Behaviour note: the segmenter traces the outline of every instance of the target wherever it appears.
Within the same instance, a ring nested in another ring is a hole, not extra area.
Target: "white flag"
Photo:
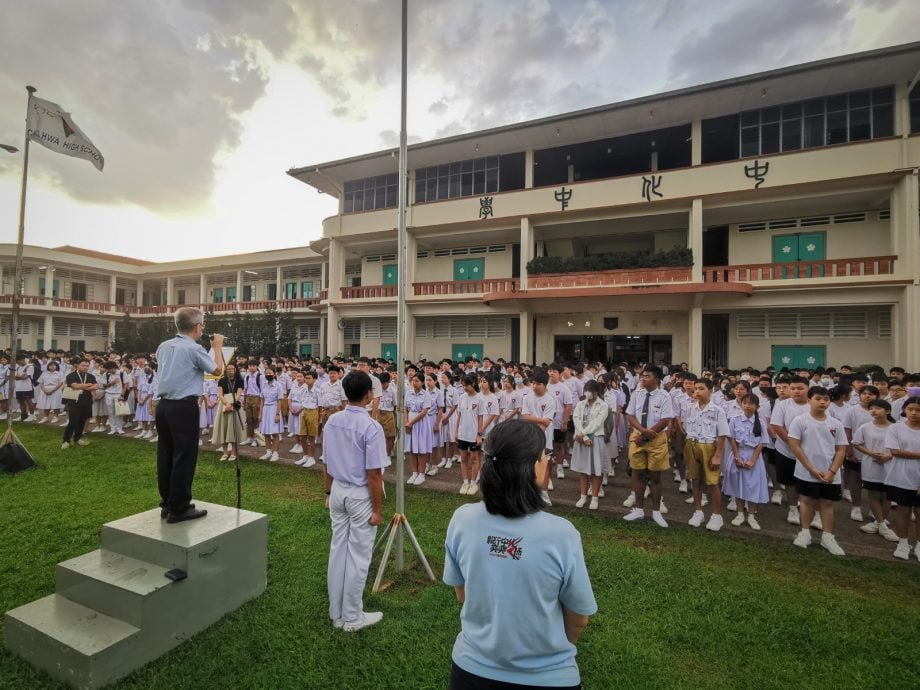
[[[32,96],[30,100],[27,122],[27,136],[32,140],[41,144],[47,148],[62,154],[88,160],[99,170],[103,169],[104,159],[97,147],[91,142],[74,122],[70,115],[55,103]]]

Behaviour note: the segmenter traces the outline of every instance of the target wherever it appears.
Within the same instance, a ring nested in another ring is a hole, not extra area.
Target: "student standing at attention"
[[[843,423],[827,414],[830,398],[828,390],[816,385],[807,392],[809,412],[794,419],[790,425],[788,433],[788,444],[796,459],[794,474],[800,502],[801,518],[801,529],[793,544],[806,549],[812,542],[809,526],[816,510],[820,513],[822,527],[821,546],[834,555],[846,555],[833,536],[834,521],[834,504],[842,499],[840,471],[848,445]]]
[[[383,482],[382,473],[389,464],[382,426],[372,418],[366,408],[373,399],[373,385],[369,374],[354,370],[344,378],[343,389],[348,401],[346,409],[332,415],[325,425],[324,483],[329,505],[332,530],[327,580],[330,601],[329,612],[334,628],[353,632],[377,623],[384,617],[381,612],[366,613],[363,609],[363,592],[367,577],[377,528],[381,522]]]

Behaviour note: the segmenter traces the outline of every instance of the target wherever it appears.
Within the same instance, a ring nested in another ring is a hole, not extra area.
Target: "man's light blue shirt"
[[[190,337],[182,334],[176,336],[160,344],[156,353],[158,368],[158,397],[162,399],[180,399],[190,396],[201,396],[204,373],[215,373],[217,366],[214,361],[203,348]]]

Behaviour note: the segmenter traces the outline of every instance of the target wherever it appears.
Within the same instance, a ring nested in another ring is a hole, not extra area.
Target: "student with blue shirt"
[[[158,482],[161,499],[161,517],[172,523],[200,518],[206,515],[206,510],[199,510],[191,503],[192,487],[197,460],[199,435],[198,412],[198,400],[202,391],[204,373],[220,376],[223,372],[224,364],[222,349],[224,338],[221,334],[212,336],[213,360],[198,342],[203,333],[203,311],[192,307],[184,307],[177,310],[174,317],[177,335],[159,345],[155,356],[159,366],[158,403],[156,409],[155,423],[158,438],[157,459]]]
[[[524,687],[580,688],[575,644],[597,608],[584,559],[580,536],[570,521],[544,512],[540,491],[534,476],[535,463],[544,455],[545,435],[536,425],[516,419],[496,425],[487,439],[481,476],[482,502],[465,505],[456,510],[447,529],[444,583],[454,586],[461,608],[461,630],[452,649],[451,690]]]

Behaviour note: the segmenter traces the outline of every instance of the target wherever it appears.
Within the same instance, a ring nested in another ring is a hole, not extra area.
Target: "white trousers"
[[[111,428],[115,430],[122,430],[124,421],[123,418],[115,414],[115,407],[117,398],[106,396],[104,400],[109,423]]]
[[[372,551],[377,529],[368,523],[372,513],[372,504],[368,487],[333,480],[330,498],[330,512],[332,532],[327,578],[328,593],[330,601],[329,614],[333,621],[340,619],[350,622],[359,620],[363,613],[363,593],[372,557]]]

